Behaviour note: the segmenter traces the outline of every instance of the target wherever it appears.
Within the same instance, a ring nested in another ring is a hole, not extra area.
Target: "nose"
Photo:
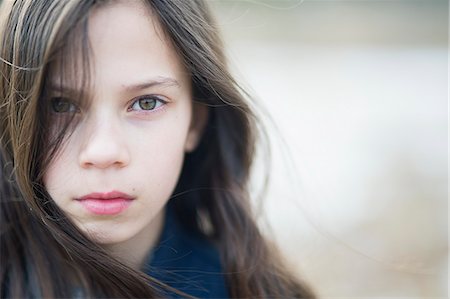
[[[98,121],[90,126],[89,126],[83,140],[79,155],[79,163],[82,168],[91,168],[106,169],[111,167],[120,168],[127,166],[130,161],[130,155],[129,150],[126,144],[124,132],[121,131],[117,124],[105,121],[100,122]]]

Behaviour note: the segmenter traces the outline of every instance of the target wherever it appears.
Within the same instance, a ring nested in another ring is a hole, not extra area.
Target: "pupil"
[[[156,105],[156,101],[153,99],[140,99],[139,102],[140,108],[144,110],[153,110]]]

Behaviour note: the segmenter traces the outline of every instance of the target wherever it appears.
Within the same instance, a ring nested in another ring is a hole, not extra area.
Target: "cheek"
[[[187,107],[183,107],[184,109],[154,126],[150,126],[146,128],[136,131],[130,134],[137,134],[134,136],[130,136],[130,141],[134,143],[130,148],[133,164],[137,163],[141,165],[146,165],[146,167],[139,167],[145,171],[157,172],[161,178],[165,178],[172,177],[174,173],[179,173],[184,158],[186,138],[187,138],[191,116],[191,110]]]
[[[175,187],[181,170],[184,158],[184,141],[186,137],[186,128],[181,128],[177,130],[165,130],[160,133],[151,135],[151,139],[145,139],[141,138],[133,148],[133,157],[132,164],[137,167],[129,166],[137,171],[132,174],[136,176],[136,181],[142,186],[147,189],[152,186],[154,191],[163,192],[157,197],[162,198],[168,197]]]
[[[45,187],[47,191],[54,201],[58,204],[68,195],[67,188],[76,178],[76,173],[74,173],[78,170],[74,167],[75,154],[70,150],[74,148],[68,146],[64,146],[59,152],[52,160],[45,171],[43,178],[43,182]]]

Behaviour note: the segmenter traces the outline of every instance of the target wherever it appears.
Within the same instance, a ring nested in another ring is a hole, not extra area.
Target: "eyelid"
[[[53,96],[49,98],[49,104],[53,106],[53,102],[57,100],[63,101],[68,103],[74,108],[73,112],[72,110],[63,112],[52,111],[52,112],[57,114],[70,113],[80,113],[81,111],[81,109],[79,105],[76,101],[74,101],[68,97],[62,96]]]
[[[148,95],[144,95],[136,97],[131,100],[128,105],[127,111],[133,111],[131,108],[136,102],[142,99],[149,98],[155,99],[156,100],[162,103],[163,106],[169,102],[166,97],[160,95],[154,94],[146,94]],[[151,113],[155,111],[160,109],[162,107],[158,107],[151,110],[135,110],[138,112]]]

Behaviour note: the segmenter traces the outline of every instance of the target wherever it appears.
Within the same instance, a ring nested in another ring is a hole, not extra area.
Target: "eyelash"
[[[153,111],[161,109],[167,102],[166,100],[162,100],[160,96],[152,95],[146,95],[133,99],[131,103],[127,109],[128,112],[132,111],[136,111],[140,113],[152,113]],[[75,103],[68,99],[61,97],[56,97],[51,99],[51,105],[54,113],[60,114],[61,113],[79,113],[80,109]],[[150,109],[143,109],[139,104],[140,100],[150,99],[155,102],[154,106]],[[71,105],[68,107],[57,107],[58,104],[62,104]],[[63,110],[68,109],[68,111],[58,111],[57,112],[58,108]],[[137,105],[139,107],[133,107]]]
[[[136,111],[140,113],[153,113],[151,112],[161,109],[166,103],[167,105],[167,101],[163,100],[160,96],[154,95],[144,95],[146,96],[141,96],[137,98],[135,98],[132,102],[130,106],[129,104],[127,111]],[[145,99],[149,99],[155,102],[154,106],[150,109],[143,109],[139,104],[140,101]],[[138,106],[136,107],[133,109],[134,106]]]
[[[55,97],[50,100],[51,105],[51,109],[54,111],[53,112],[58,114],[63,113],[76,113],[80,112],[80,110],[78,106],[72,101],[66,98],[62,97]],[[59,109],[66,110],[64,109],[68,108],[68,111],[56,111]],[[61,104],[64,105],[69,105],[68,107],[66,106],[61,106]],[[59,103],[59,108],[58,106]]]

